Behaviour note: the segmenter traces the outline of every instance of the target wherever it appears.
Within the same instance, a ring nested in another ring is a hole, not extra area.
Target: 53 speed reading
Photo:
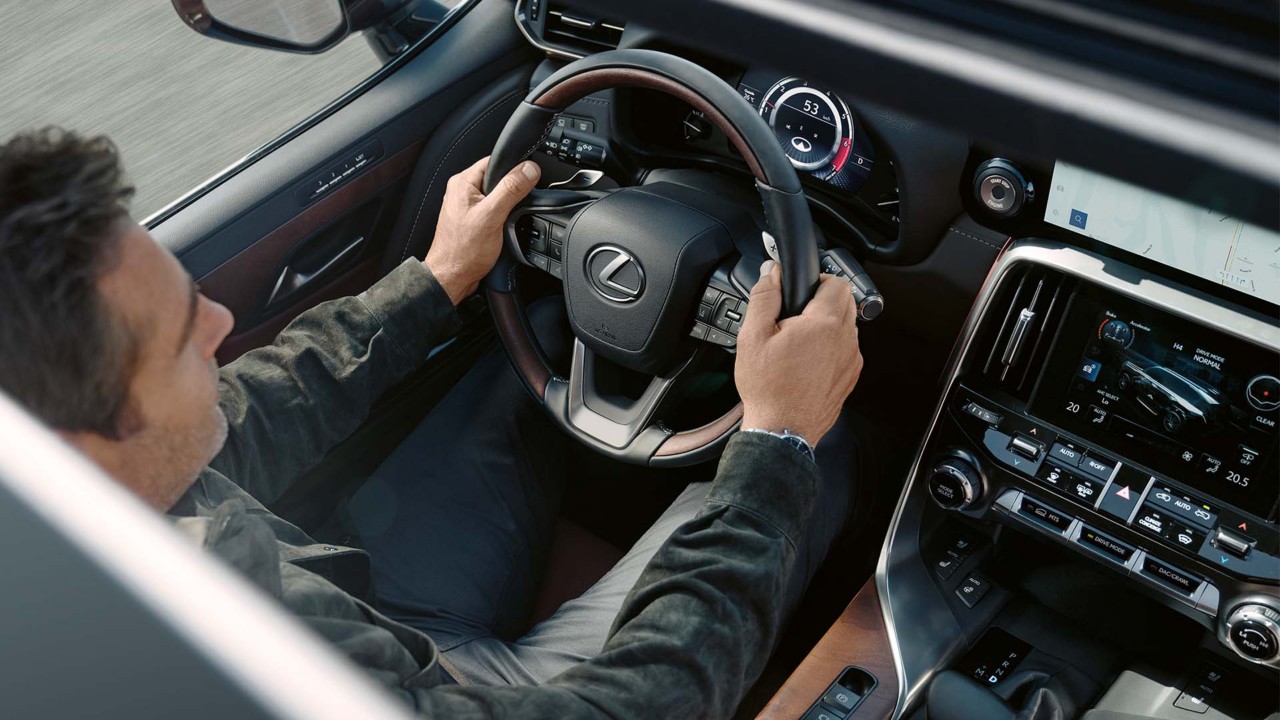
[[[843,100],[833,93],[819,88],[798,77],[788,77],[777,82],[768,90],[759,106],[761,115],[766,119],[791,162],[799,170],[814,173],[825,180],[839,173],[850,159],[853,142],[854,125],[849,109]]]

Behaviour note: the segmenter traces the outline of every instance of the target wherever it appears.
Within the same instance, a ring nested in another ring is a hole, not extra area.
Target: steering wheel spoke
[[[508,217],[505,233],[509,251],[523,263],[547,273],[560,280],[564,279],[563,261],[564,247],[569,225],[577,214],[606,195],[609,191],[593,191],[589,192],[551,189],[536,189]]]
[[[568,381],[555,384],[560,387],[548,389],[547,402],[554,412],[561,412],[569,428],[581,438],[623,454],[633,451],[648,456],[667,436],[654,425],[654,419],[670,398],[681,375],[692,363],[692,356],[665,374],[651,377],[645,389],[635,398],[624,396],[618,387],[606,387],[607,361],[600,357],[580,340],[575,339]]]

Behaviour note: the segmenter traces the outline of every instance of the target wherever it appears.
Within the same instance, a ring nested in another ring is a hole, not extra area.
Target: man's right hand
[[[830,275],[822,275],[816,294],[799,316],[778,320],[782,307],[781,273],[776,263],[767,260],[749,301],[748,311],[738,336],[735,381],[744,406],[743,427],[781,433],[785,430],[802,437],[814,447],[836,422],[844,401],[860,377],[864,361],[859,351],[856,306],[847,282]]]
[[[539,166],[534,161],[525,161],[515,167],[502,179],[488,196],[484,195],[482,187],[489,160],[486,156],[465,171],[450,178],[447,184],[434,238],[424,262],[455,305],[474,292],[498,259],[502,248],[503,225],[516,205],[533,190],[540,176]]]

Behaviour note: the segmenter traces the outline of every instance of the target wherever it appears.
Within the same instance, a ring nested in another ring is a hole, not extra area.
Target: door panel
[[[421,141],[384,160],[272,231],[210,273],[197,279],[206,295],[231,309],[236,318],[235,328],[217,352],[219,361],[224,364],[253,348],[269,342],[293,317],[320,302],[363,290],[377,279],[383,249],[390,233],[387,207],[397,205],[406,178],[419,154]],[[349,259],[337,258],[334,266],[317,275],[313,281],[287,298],[271,300],[279,293],[280,278],[300,251],[335,234],[339,244],[364,237],[363,243]]]

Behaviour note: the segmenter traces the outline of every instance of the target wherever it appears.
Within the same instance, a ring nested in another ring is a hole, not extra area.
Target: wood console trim
[[[848,720],[887,720],[893,716],[899,694],[899,685],[887,628],[884,621],[878,592],[873,577],[863,586],[838,619],[758,715],[756,720],[799,720],[812,703],[818,699],[847,666],[854,665],[864,668],[876,677],[878,685],[862,702]]]

